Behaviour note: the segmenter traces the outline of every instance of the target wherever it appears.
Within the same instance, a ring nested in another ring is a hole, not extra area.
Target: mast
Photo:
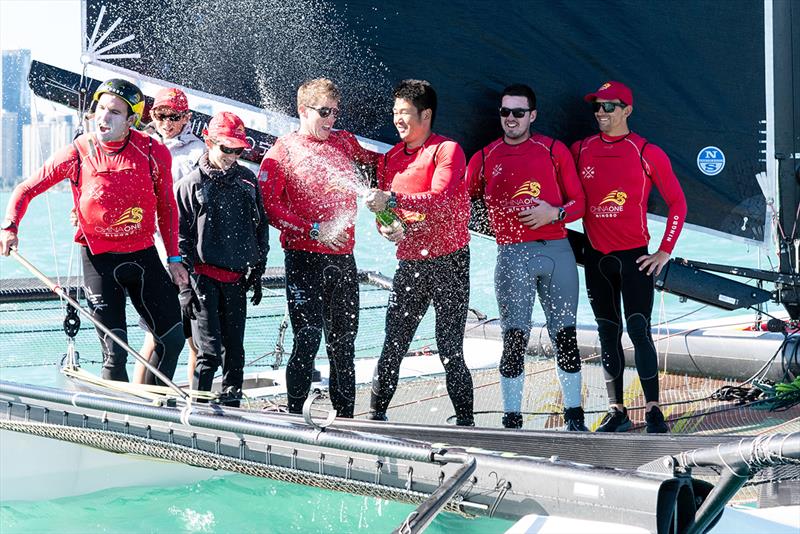
[[[797,215],[800,202],[800,4],[791,0],[765,0],[765,30],[772,28],[772,36],[766,35],[766,53],[768,117],[768,129],[773,132],[771,148],[768,133],[767,161],[774,161],[774,170],[778,183],[779,226],[778,237],[780,273],[800,274],[800,222]],[[781,299],[791,318],[800,319],[800,296],[796,287],[780,290]],[[770,129],[770,116],[772,114],[772,124]],[[769,109],[770,99],[773,108]]]

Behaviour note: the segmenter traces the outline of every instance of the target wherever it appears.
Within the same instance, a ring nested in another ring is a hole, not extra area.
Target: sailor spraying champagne
[[[185,344],[175,284],[185,286],[189,280],[178,251],[178,221],[176,205],[172,190],[171,155],[162,143],[132,128],[139,122],[144,106],[144,96],[137,86],[123,79],[112,79],[103,83],[94,94],[93,132],[80,135],[73,143],[55,153],[33,176],[17,185],[10,198],[0,233],[0,253],[6,255],[19,244],[18,229],[30,201],[64,179],[70,179],[78,220],[75,240],[81,247],[85,287],[90,310],[98,320],[127,342],[125,309],[126,293],[157,343],[149,362],[170,379],[174,375],[179,353]],[[127,352],[98,329],[104,359],[102,377],[127,382]],[[156,224],[162,236],[168,255],[167,270],[161,262],[153,242]],[[151,384],[161,382],[148,371],[144,382]]]

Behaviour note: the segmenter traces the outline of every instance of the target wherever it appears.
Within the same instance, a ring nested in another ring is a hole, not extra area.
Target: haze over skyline
[[[0,50],[31,49],[32,58],[74,71],[80,69],[81,33],[80,11],[81,5],[80,0],[0,0]]]

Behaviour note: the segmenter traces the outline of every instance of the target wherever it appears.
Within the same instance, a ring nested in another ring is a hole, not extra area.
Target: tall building
[[[0,120],[2,124],[2,168],[4,185],[18,181],[23,175],[22,139],[23,128],[31,123],[31,92],[27,82],[27,78],[31,61],[31,52],[27,49],[21,50],[2,50],[2,86],[1,92],[2,110]]]
[[[30,176],[51,156],[57,151],[71,142],[74,135],[74,114],[61,114],[39,115],[38,119],[30,124],[23,127],[22,142],[22,177],[26,178]]]

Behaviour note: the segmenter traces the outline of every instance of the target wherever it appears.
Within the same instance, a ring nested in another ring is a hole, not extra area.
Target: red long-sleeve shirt
[[[467,168],[467,176],[469,191],[472,198],[484,197],[490,221],[498,244],[507,244],[541,240],[564,239],[567,234],[564,224],[578,219],[583,215],[585,204],[584,193],[577,176],[573,159],[566,145],[549,137],[536,133],[520,144],[510,145],[501,138],[493,142],[472,157]],[[519,221],[518,213],[537,205],[540,199],[556,207],[563,207],[567,217],[561,222],[554,222],[533,230]]]
[[[360,146],[353,134],[341,130],[332,132],[325,141],[295,132],[280,137],[266,154],[261,164],[259,178],[266,210],[271,224],[281,231],[281,242],[284,249],[330,254],[351,254],[354,247],[354,229],[359,191],[366,191],[368,185],[364,183],[356,164],[376,165],[380,155]],[[348,236],[348,243],[338,250],[334,250],[309,237],[309,232],[314,222],[338,221]]]
[[[403,260],[426,259],[449,254],[464,247],[469,241],[470,237],[467,227],[470,209],[465,180],[466,159],[462,149],[456,142],[437,134],[431,134],[422,146],[409,152],[402,142],[394,146],[382,159],[378,168],[379,189],[395,191],[397,202],[397,212],[406,224],[405,237],[398,243],[397,258]]]
[[[88,247],[94,255],[109,252],[122,253],[133,252],[153,246],[156,221],[169,256],[178,256],[178,218],[175,200],[172,190],[171,155],[163,144],[140,132],[131,130],[128,138],[122,141],[104,144],[99,142],[93,134],[82,134],[71,144],[59,150],[32,176],[15,187],[8,204],[6,218],[20,223],[31,200],[64,179],[70,179],[79,223],[75,241]]]
[[[633,132],[623,136],[613,137],[597,134],[573,144],[571,148],[586,197],[586,208],[584,216],[584,226],[592,247],[604,253],[646,246],[650,239],[646,219],[648,197],[654,183],[668,207],[667,226],[658,250],[671,254],[683,226],[687,210],[685,197],[667,156],[662,149]]]

